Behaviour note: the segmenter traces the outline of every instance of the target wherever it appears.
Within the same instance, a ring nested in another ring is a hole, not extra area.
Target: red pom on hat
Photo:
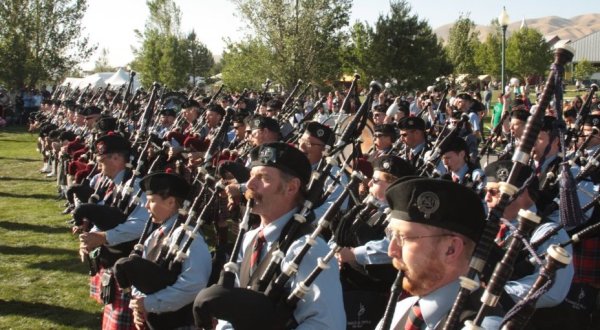
[[[208,139],[201,139],[197,137],[189,136],[188,136],[183,143],[184,148],[189,149],[194,149],[190,151],[204,152],[208,149],[210,142]]]

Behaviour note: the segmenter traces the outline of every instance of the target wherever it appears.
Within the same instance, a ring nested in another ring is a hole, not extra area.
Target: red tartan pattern
[[[132,311],[129,307],[130,298],[124,296],[120,288],[116,285],[115,299],[111,304],[105,305],[103,312],[102,325],[102,330],[136,330],[133,320],[133,315]],[[105,271],[102,269],[94,276],[90,277],[90,296],[99,303],[102,304],[101,293],[101,275]]]
[[[584,240],[577,245],[574,246],[574,251],[573,262],[575,270],[573,281],[575,283],[583,283],[600,285],[600,238],[595,238]]]
[[[103,314],[102,327],[103,330],[136,330],[133,320],[133,315],[132,311],[129,307],[130,300],[129,296],[125,296],[118,287],[112,304],[105,305]]]
[[[103,303],[100,294],[101,296],[101,274],[102,270],[95,275],[90,277],[90,297],[100,304],[102,304]]]

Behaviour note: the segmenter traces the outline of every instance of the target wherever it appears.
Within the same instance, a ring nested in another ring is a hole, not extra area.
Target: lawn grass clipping
[[[99,329],[101,324],[101,307],[88,296],[88,277],[86,266],[80,262],[77,255],[78,241],[70,232],[69,226],[65,223],[70,217],[60,214],[64,201],[56,201],[56,186],[53,179],[49,179],[38,172],[42,165],[40,154],[36,150],[37,135],[28,133],[21,127],[0,130],[0,329]]]

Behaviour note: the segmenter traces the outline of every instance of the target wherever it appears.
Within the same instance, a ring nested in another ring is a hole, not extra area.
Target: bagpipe
[[[399,269],[397,276],[392,285],[391,290],[390,296],[385,309],[382,319],[382,325],[381,330],[391,330],[391,324],[397,303],[402,292],[403,272]]]
[[[148,129],[150,125],[152,117],[153,117],[155,104],[157,100],[158,92],[160,86],[157,82],[153,82],[152,89],[149,100],[146,105],[138,121],[139,125],[136,130],[137,133],[134,140],[132,144],[134,146],[138,146],[139,142],[147,139]]]
[[[303,134],[305,130],[305,124],[313,119],[316,113],[318,113],[320,109],[322,109],[327,96],[323,96],[322,98],[316,101],[311,111],[305,114],[303,118],[295,125],[294,130],[290,133],[286,139],[286,142],[294,144],[298,141]]]
[[[472,291],[478,288],[479,284],[475,279],[478,274],[482,273],[494,244],[494,239],[499,229],[499,221],[511,199],[519,190],[515,185],[522,170],[528,166],[532,148],[540,131],[544,114],[552,96],[559,92],[562,84],[562,77],[564,73],[564,65],[571,61],[574,55],[568,48],[556,48],[554,62],[544,88],[539,105],[534,114],[529,118],[520,143],[513,157],[513,167],[506,182],[500,184],[499,188],[501,195],[499,203],[489,211],[485,227],[477,244],[469,265],[469,270],[467,276],[461,278],[461,287],[444,325],[445,330],[455,329],[459,326],[460,316]],[[493,292],[487,292],[482,298],[483,305],[471,325],[479,327],[486,314],[486,309],[496,305],[498,301],[497,295]],[[502,287],[507,279],[505,274],[511,270],[505,271],[502,266],[495,271],[497,281],[494,287]]]
[[[577,139],[579,135],[579,132],[583,125],[591,110],[591,101],[593,96],[598,90],[598,85],[592,84],[590,87],[590,91],[587,98],[577,115],[574,125],[568,129],[564,137],[565,150],[568,150],[571,144],[576,145]]]
[[[200,132],[200,129],[205,126],[205,119],[203,115],[206,110],[205,110],[200,113],[199,114],[199,119],[196,123],[191,130],[191,132],[196,133]],[[222,84],[217,91],[211,97],[208,103],[206,104],[205,109],[206,109],[214,104],[217,100],[217,99],[222,92],[225,86],[226,85]]]
[[[189,257],[189,249],[196,238],[202,235],[201,228],[205,222],[207,211],[219,192],[214,192],[209,200],[198,215],[193,211],[202,199],[202,195],[198,194],[190,205],[189,201],[184,202],[183,206],[179,211],[179,216],[159,246],[158,254],[155,260],[146,259],[142,257],[144,247],[143,243],[147,240],[152,231],[152,219],[147,221],[144,232],[131,254],[118,260],[113,267],[115,279],[125,294],[130,294],[132,286],[144,294],[152,294],[169,286],[176,282],[182,271],[184,260]],[[176,311],[157,314],[149,313],[146,321],[150,329],[163,329],[181,326],[191,323],[192,313],[192,304],[190,303]],[[215,189],[220,190],[224,188],[221,184],[217,184]]]
[[[419,176],[429,177],[433,177],[436,169],[437,165],[443,156],[442,151],[459,133],[462,128],[469,120],[468,115],[463,113],[459,122],[455,126],[448,130],[446,125],[437,137],[436,141],[433,145],[431,154],[427,157],[424,158],[424,163],[417,171],[419,174]],[[446,134],[445,131],[449,131]]]
[[[333,148],[327,152],[327,157],[320,162],[310,181],[306,198],[299,212],[295,214],[285,227],[279,240],[269,253],[270,257],[265,258],[251,276],[246,275],[243,267],[240,276],[240,288],[232,287],[232,279],[236,277],[237,265],[233,265],[234,255],[224,269],[222,278],[219,283],[201,291],[195,300],[194,311],[196,325],[203,328],[211,328],[213,317],[229,321],[237,329],[278,329],[293,326],[295,322],[293,315],[296,304],[309,291],[309,287],[323,270],[330,266],[326,265],[340,248],[335,247],[324,257],[319,259],[317,267],[287,296],[285,286],[296,273],[300,264],[312,246],[316,244],[317,238],[322,231],[330,226],[330,222],[350,192],[363,178],[358,172],[351,177],[350,183],[333,203],[320,220],[290,264],[282,270],[281,263],[292,243],[300,237],[309,233],[308,219],[312,209],[322,202],[323,187],[335,163],[339,153],[352,141],[354,136],[360,133],[358,129],[361,121],[366,114],[375,94],[381,90],[379,83],[373,82],[366,99]],[[242,236],[240,235],[236,241],[238,246]]]
[[[208,219],[208,213],[224,187],[212,174],[213,161],[220,148],[218,141],[226,133],[233,110],[228,108],[226,115],[208,149],[204,163],[198,169],[198,173],[193,181],[193,186],[201,186],[195,190],[193,203],[185,202],[179,213],[179,216],[158,248],[156,259],[150,260],[142,258],[143,242],[149,237],[152,226],[149,220],[142,236],[134,248],[134,252],[116,262],[113,269],[116,281],[125,292],[129,292],[132,286],[142,293],[150,294],[162,289],[174,283],[181,272],[183,263],[188,256],[189,250],[195,239],[202,234],[201,229]],[[150,314],[147,320],[149,327],[157,329],[187,324],[192,315],[190,303],[178,311],[158,314]],[[151,273],[158,275],[150,278],[146,275]],[[200,213],[195,211],[201,208]]]

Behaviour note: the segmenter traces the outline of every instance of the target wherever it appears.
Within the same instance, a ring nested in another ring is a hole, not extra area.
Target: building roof
[[[596,31],[570,43],[569,45],[574,48],[575,54],[573,62],[579,62],[585,59],[586,60],[592,63],[600,63],[600,31]]]

